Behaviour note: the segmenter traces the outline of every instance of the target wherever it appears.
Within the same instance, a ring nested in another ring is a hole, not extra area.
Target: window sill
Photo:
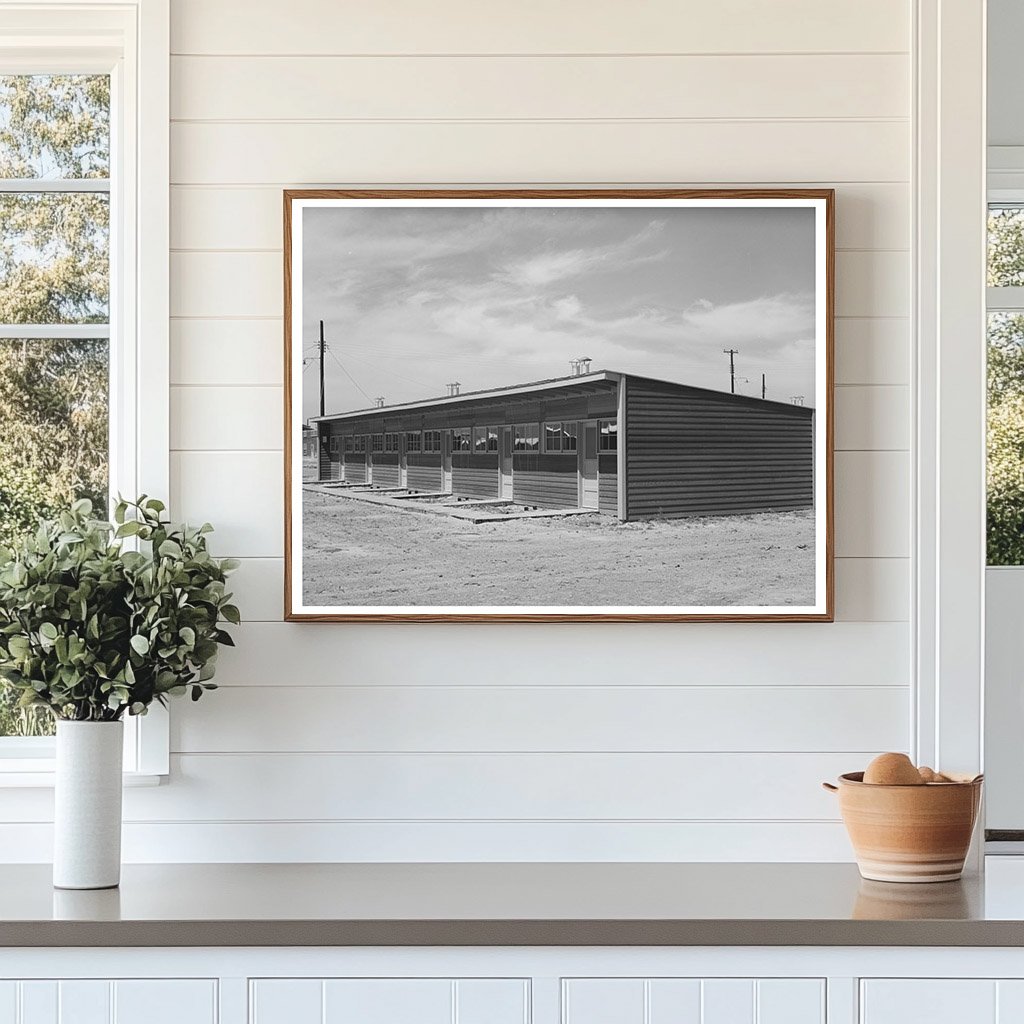
[[[34,766],[29,770],[20,770],[13,765],[9,767],[5,765],[0,771],[0,789],[19,788],[46,789],[55,787],[55,771],[51,768],[45,768]],[[161,785],[169,777],[165,775],[140,772],[126,772],[122,774],[125,788],[153,787]]]

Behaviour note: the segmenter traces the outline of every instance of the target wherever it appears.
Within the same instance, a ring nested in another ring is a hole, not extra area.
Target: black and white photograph
[[[831,192],[637,192],[286,192],[286,311],[288,360],[287,598],[289,618],[831,619]]]

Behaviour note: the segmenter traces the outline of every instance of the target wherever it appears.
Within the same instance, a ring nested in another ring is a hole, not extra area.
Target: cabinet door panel
[[[928,1024],[997,1024],[996,1001],[996,982],[989,980],[951,980],[939,979],[883,980],[867,980],[862,983],[861,1024],[908,1024],[919,1021]]]
[[[452,1024],[452,983],[443,979],[414,980],[410,979],[397,979],[349,980],[327,980],[324,989],[324,1024]]]
[[[58,1024],[58,984],[53,981],[27,981],[21,983],[21,1016],[17,1024]]]
[[[125,980],[116,982],[114,992],[115,1008],[112,1024],[206,1024],[217,1024],[217,982],[206,979],[192,980]]]
[[[111,982],[104,980],[67,980],[58,983],[59,1014],[60,1024],[110,1024],[112,987]]]
[[[319,980],[289,979],[260,979],[250,982],[250,1024],[322,1024],[323,998],[323,982]]]
[[[701,981],[696,979],[655,979],[650,982],[648,999],[650,1010],[650,1024],[701,1024]]]
[[[563,1018],[566,1024],[825,1024],[825,985],[823,979],[688,979],[654,978],[650,979],[566,979],[563,984]]]
[[[715,979],[703,981],[702,1014],[701,1024],[754,1024],[755,1011],[754,998],[754,982],[750,980]]]
[[[0,981],[0,1024],[17,1024],[16,1016],[17,1012],[18,990],[17,982],[11,981]]]
[[[825,984],[823,980],[807,979],[769,979],[757,981],[757,1024],[825,1024]]]
[[[644,1008],[645,1004],[644,983],[643,979],[568,979],[563,982],[563,1019],[566,1024],[645,1024]]]
[[[467,979],[456,982],[456,998],[457,1012],[455,1018],[459,1024],[523,1024],[528,1020],[529,984],[521,979],[499,980],[483,980]]]
[[[997,1018],[998,1024],[1021,1024],[1024,1020],[1024,981],[1018,980],[1010,980],[997,982]]]

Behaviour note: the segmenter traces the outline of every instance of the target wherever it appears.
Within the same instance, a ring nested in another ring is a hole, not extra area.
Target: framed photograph
[[[284,193],[286,400],[286,617],[293,621],[530,621],[833,620],[832,492],[834,197],[832,190],[553,190],[303,190]]]

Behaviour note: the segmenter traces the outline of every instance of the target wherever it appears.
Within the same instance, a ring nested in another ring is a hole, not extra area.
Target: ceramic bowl
[[[838,794],[841,814],[852,843],[861,875],[866,879],[889,882],[924,883],[957,880],[961,875],[980,807],[982,777],[961,777],[958,781],[917,785],[876,785],[863,783],[863,772],[840,775],[838,786],[825,783],[825,788]]]

